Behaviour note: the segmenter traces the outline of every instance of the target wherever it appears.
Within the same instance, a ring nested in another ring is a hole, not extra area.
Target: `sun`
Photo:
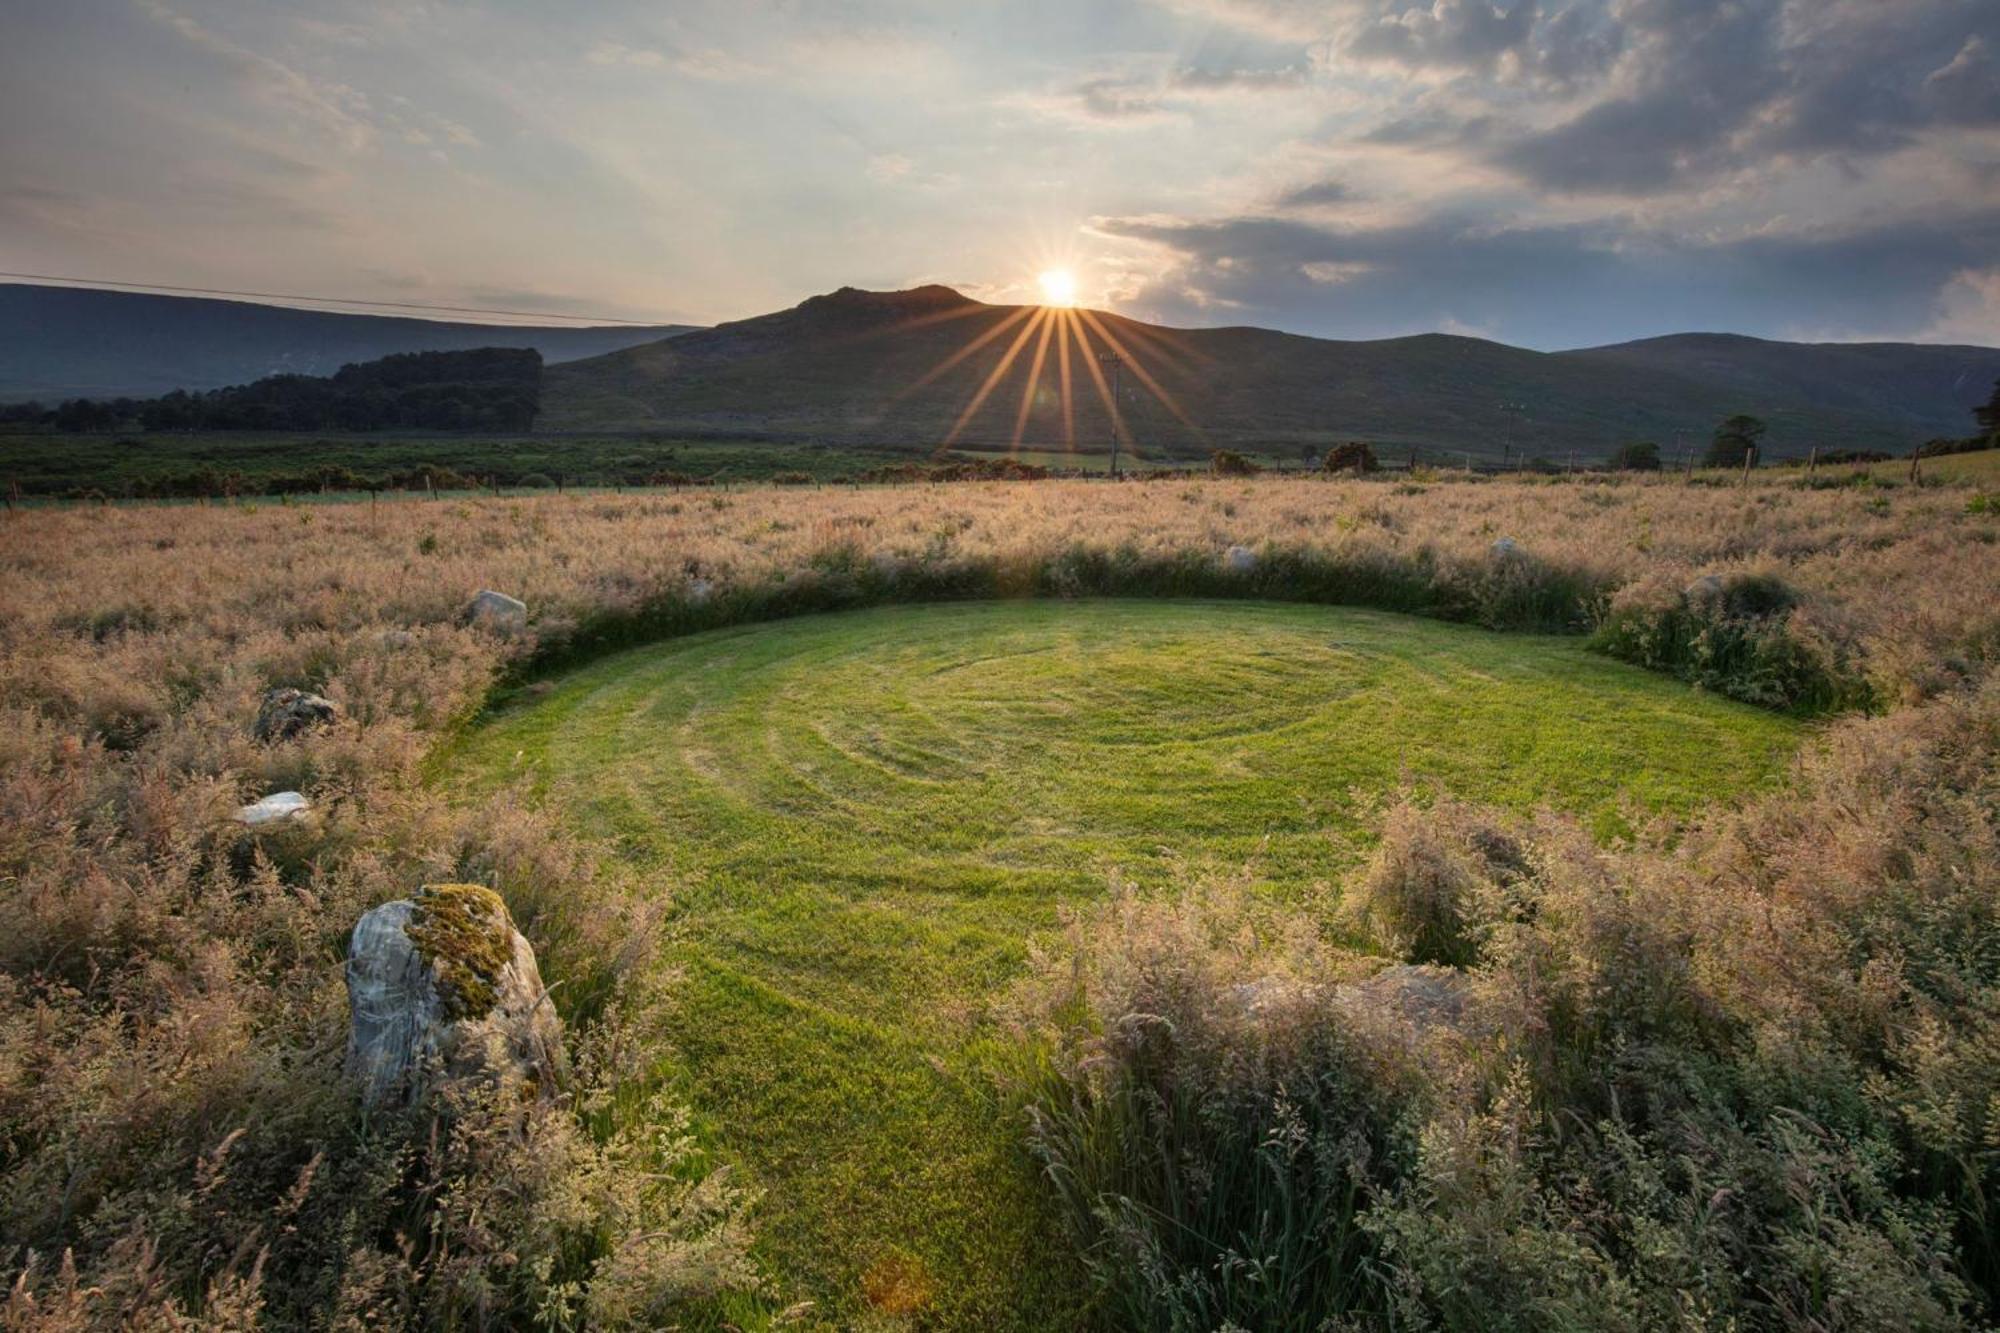
[[[1053,307],[1073,307],[1076,302],[1077,291],[1075,276],[1068,269],[1050,269],[1038,274],[1038,281],[1043,297],[1042,305]]]

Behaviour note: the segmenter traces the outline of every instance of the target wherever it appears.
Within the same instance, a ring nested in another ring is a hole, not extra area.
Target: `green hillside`
[[[1742,355],[1711,347],[1694,354],[1704,336],[1550,354],[1442,333],[1364,342],[1330,341],[1253,328],[1173,330],[1095,311],[1045,316],[1037,308],[981,304],[941,286],[888,294],[843,289],[785,311],[548,368],[540,429],[756,432],[850,441],[953,442],[961,446],[1101,447],[1111,434],[1104,394],[1090,375],[1104,351],[1123,353],[1126,436],[1152,455],[1192,455],[1217,445],[1274,449],[1359,437],[1400,449],[1599,457],[1626,440],[1655,439],[1668,451],[1702,440],[1720,417],[1746,411],[1768,419],[1773,454],[1802,453],[1811,447],[1903,449],[1933,435],[1963,433],[1969,408],[2000,375],[2000,350],[1899,345],[1821,347],[1742,340]],[[1071,354],[1067,418],[1061,364],[1065,344]]]

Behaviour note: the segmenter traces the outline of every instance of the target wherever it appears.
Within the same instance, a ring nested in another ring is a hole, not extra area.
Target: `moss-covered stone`
[[[453,1020],[484,1017],[496,1003],[498,977],[513,957],[513,928],[503,900],[492,890],[476,884],[448,883],[424,886],[412,899],[413,911],[405,932],[421,957],[432,966],[447,1017]]]

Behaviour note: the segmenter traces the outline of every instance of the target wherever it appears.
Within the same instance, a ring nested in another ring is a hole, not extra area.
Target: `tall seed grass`
[[[1951,699],[2000,654],[2000,553],[1991,524],[1946,486],[1865,498],[1843,491],[1697,489],[1664,483],[1413,485],[1262,479],[1121,486],[1075,483],[386,503],[31,510],[0,517],[0,1083],[0,1236],[15,1275],[7,1316],[16,1326],[490,1324],[646,1321],[755,1281],[740,1262],[743,1202],[676,1141],[640,1140],[650,1069],[621,1058],[527,1125],[478,1113],[411,1121],[361,1115],[337,1074],[345,1020],[339,956],[359,913],[430,879],[475,879],[500,889],[536,944],[577,1041],[587,1047],[630,1031],[660,910],[591,877],[591,855],[506,800],[465,815],[422,781],[425,752],[505,681],[629,641],[749,618],[927,598],[1116,595],[1264,596],[1364,604],[1523,629],[1603,632],[1606,649],[1799,710]],[[1970,968],[1984,938],[1931,936],[1940,905],[1855,888],[1822,912],[1790,892],[1762,918],[1689,922],[1700,939],[1793,913],[1818,986],[1833,987],[1857,949],[1871,964],[1846,991],[1801,991],[1748,1031],[1770,1048],[1805,1050],[1784,1077],[1829,1079],[1847,1124],[1879,1127],[1950,1206],[1957,1234],[1991,1216],[1989,1113],[1968,1015],[1987,992]],[[1325,1052],[1244,1033],[1266,1086],[1298,1087],[1303,1140],[1347,1171],[1346,1143],[1367,1141],[1366,1180],[1392,1152],[1387,1122],[1342,1109],[1374,1047],[1330,1036]],[[1248,1266],[1209,1277],[1198,1310],[1239,1310],[1255,1290],[1330,1291],[1349,1283],[1346,1266],[1301,1285],[1260,1265],[1267,1235],[1226,1189],[1207,1193],[1206,1227]],[[1791,590],[1787,607],[1727,613],[1756,648],[1696,647],[1687,590],[1700,576],[1768,568]],[[270,747],[250,738],[258,697],[276,684],[317,689],[346,710],[338,728]],[[1309,1231],[1349,1252],[1349,1207],[1305,1188],[1334,1168],[1266,1155],[1238,1178],[1284,1180]],[[307,792],[316,818],[254,837],[228,822],[235,805],[281,788]],[[464,603],[481,586],[517,594],[534,608],[529,633],[506,639],[464,624]],[[1228,1073],[1233,1058],[1140,1044],[1155,1090]],[[1854,856],[1894,843],[1884,874],[1966,853],[1969,823],[1938,824],[1934,842],[1857,842]],[[1762,978],[1732,979],[1722,957],[1687,953],[1701,1015]],[[1526,1048],[1538,1071],[1590,1068],[1596,1047]],[[1888,1023],[1904,984],[1935,988],[1908,1023]],[[1586,986],[1567,1002],[1592,1023],[1608,1022]],[[1222,561],[1239,544],[1259,557],[1247,573]],[[1207,1122],[1174,1120],[1192,1151]]]
[[[1357,872],[1343,917],[1251,907],[1226,894],[1112,904],[1077,921],[1022,994],[1031,1050],[1053,1050],[1023,1088],[1032,1143],[1122,1327],[1660,1328],[1835,1329],[1987,1327],[2000,1307],[2000,1060],[2000,682],[1873,720],[1840,722],[1802,760],[1791,789],[1610,850],[1554,815],[1525,828],[1449,799],[1407,798],[1388,813],[1376,859]],[[1465,1004],[1455,1019],[1396,1031],[1393,1010],[1340,978],[1361,964],[1327,944],[1358,920],[1404,958],[1458,961]]]

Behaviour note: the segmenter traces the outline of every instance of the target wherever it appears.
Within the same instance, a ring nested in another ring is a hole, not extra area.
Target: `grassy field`
[[[1008,459],[1058,470],[1105,473],[1110,463],[1109,446],[1096,442],[1077,451],[973,447],[942,452],[930,444],[890,445],[822,444],[806,441],[711,440],[632,436],[354,434],[312,435],[247,432],[74,434],[0,428],[0,494],[16,484],[30,497],[96,490],[114,497],[207,470],[241,479],[241,490],[257,491],[270,477],[299,475],[320,468],[342,468],[364,477],[386,477],[430,466],[477,478],[497,476],[507,488],[530,475],[580,488],[608,488],[619,479],[669,472],[700,480],[752,483],[791,473],[827,482],[887,466]],[[1205,465],[1206,456],[1176,457],[1125,449],[1120,460],[1124,471]],[[1300,467],[1295,450],[1261,458],[1266,465]]]
[[[1284,901],[1313,900],[1358,859],[1373,824],[1362,798],[1392,792],[1405,776],[1520,810],[1546,804],[1580,813],[1608,834],[1637,812],[1678,811],[1773,778],[1797,744],[1798,725],[1588,654],[1573,640],[1501,635],[1373,612],[1234,603],[991,604],[885,609],[707,634],[606,659],[506,705],[438,757],[436,778],[470,797],[522,777],[585,838],[614,848],[614,872],[679,903],[678,1075],[723,1152],[768,1192],[758,1231],[771,1268],[836,1327],[901,1310],[930,1328],[1072,1327],[1080,1280],[1072,1261],[1052,1252],[1044,1208],[994,1086],[992,1004],[1022,971],[1029,934],[1056,925],[1059,906],[1101,895],[1113,877],[1142,885],[1239,872]]]
[[[668,471],[703,479],[758,480],[788,472],[826,479],[876,467],[930,458],[930,449],[857,446],[826,447],[804,442],[717,441],[625,436],[413,435],[334,434],[309,436],[252,432],[85,434],[16,431],[0,433],[0,491],[15,482],[28,494],[59,494],[77,488],[95,488],[115,496],[125,489],[210,469],[250,480],[303,473],[319,468],[345,468],[364,476],[385,476],[430,465],[470,476],[499,475],[505,482],[533,474],[574,483],[607,484],[613,477]]]
[[[1969,453],[1946,455],[1924,459],[1921,465],[1922,474],[1927,477],[1953,481],[1967,481],[1986,487],[2000,482],[2000,449],[1986,449]],[[1905,477],[1909,474],[1907,460],[1872,465],[1871,470],[1878,476]]]
[[[1346,1310],[1365,1327],[1674,1327],[1691,1317],[1743,1327],[1989,1327],[2000,1297],[1991,1119],[1996,1100],[1994,766],[2000,751],[2000,529],[1973,482],[1808,489],[1768,468],[1769,484],[1702,486],[1671,478],[1187,480],[460,497],[365,504],[47,505],[0,510],[0,975],[2,1233],[19,1248],[4,1279],[26,1326],[572,1328],[758,1326],[804,1293],[833,1326],[1073,1325],[1079,1268],[1128,1327],[1313,1329]],[[550,1100],[437,1120],[364,1113],[344,1079],[343,949],[363,912],[444,879],[493,887],[535,948],[576,1058],[577,1083]],[[1224,1304],[1192,1291],[1258,1198],[1224,1191],[1226,1232],[1162,1199],[1154,1147],[1123,1089],[1160,1075],[1144,1014],[1183,1034],[1173,1123],[1200,1129],[1174,1163],[1250,1162],[1319,1088],[1303,1168],[1236,1175],[1345,1208],[1344,1143],[1379,1149],[1359,1214],[1312,1233],[1282,1282]],[[1433,1070],[1320,1007],[1243,1003],[1270,976],[1348,981],[1373,951],[1418,957],[1412,906],[1433,903],[1475,951],[1482,1030]],[[260,700],[281,685],[323,692],[346,720],[281,744],[256,739]],[[1829,682],[1879,716],[1829,716],[1778,781],[1797,723],[1717,696],[1809,705]],[[1095,1229],[1100,1205],[1127,1198],[1186,1245],[1159,1265]],[[242,803],[296,789],[319,816],[249,843],[231,816]],[[764,1199],[752,1215],[668,1134],[682,1114]],[[1692,817],[1615,848],[1620,785]],[[990,1091],[994,1069],[1027,1074],[1010,1091],[1094,1134],[1033,1133]],[[528,603],[525,635],[468,624],[467,599],[488,587]],[[1408,764],[1459,798],[1370,808]],[[1367,1288],[1288,1298],[1340,1252]],[[1110,870],[1148,885],[1186,874],[1190,892],[1105,893]],[[1062,900],[1078,906],[1044,951],[1027,952]],[[1656,666],[1651,675],[1587,651],[1590,637]],[[1576,812],[1512,826],[1543,796]]]

